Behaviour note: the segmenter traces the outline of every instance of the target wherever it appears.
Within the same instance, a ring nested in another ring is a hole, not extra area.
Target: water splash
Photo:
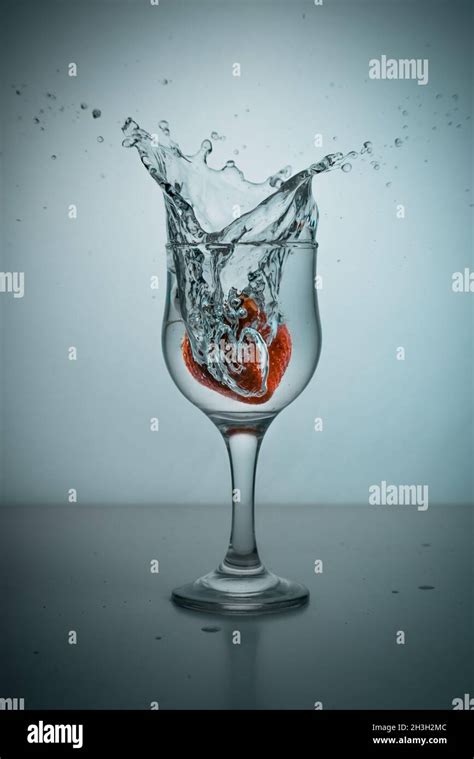
[[[348,173],[358,152],[328,154],[307,168],[294,174],[290,166],[284,167],[261,183],[249,182],[233,160],[228,160],[221,169],[213,169],[206,162],[213,148],[211,140],[205,138],[196,154],[185,155],[171,137],[168,122],[163,120],[158,123],[159,134],[150,134],[129,117],[122,127],[124,135],[123,147],[136,147],[143,164],[164,194],[170,255],[167,263],[176,280],[175,300],[178,304],[187,332],[183,346],[183,357],[194,378],[215,390],[247,403],[265,403],[276,388],[270,381],[273,361],[285,370],[291,354],[291,339],[279,307],[279,291],[284,265],[290,249],[295,243],[315,243],[319,211],[311,190],[314,176],[339,168]],[[366,141],[360,153],[372,153],[372,144]],[[274,354],[277,349],[285,352],[285,362]],[[213,131],[212,140],[223,139]]]

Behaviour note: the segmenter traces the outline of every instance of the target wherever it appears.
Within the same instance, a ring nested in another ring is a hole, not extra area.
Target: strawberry
[[[267,378],[267,392],[262,396],[251,396],[247,397],[240,395],[215,379],[204,366],[199,365],[193,358],[191,346],[187,333],[185,334],[182,345],[183,358],[188,369],[196,380],[207,387],[226,396],[242,402],[253,404],[263,404],[269,400],[279,385],[290,361],[292,345],[291,338],[286,325],[280,324],[271,344],[268,348],[268,356],[269,368]],[[237,339],[245,327],[250,327],[258,331],[264,339],[268,334],[270,329],[266,323],[266,315],[258,307],[255,301],[248,297],[242,297],[242,305],[247,314],[240,321],[237,333]],[[258,392],[262,384],[262,376],[259,361],[247,361],[242,364],[242,373],[234,375],[239,387],[249,392]],[[254,355],[258,358],[258,351],[256,347]]]

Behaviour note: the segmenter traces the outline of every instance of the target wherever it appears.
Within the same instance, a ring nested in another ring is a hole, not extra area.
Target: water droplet
[[[400,138],[396,138],[394,142],[395,146],[397,147],[401,147],[403,144],[403,140]]]
[[[350,172],[352,169],[352,164],[348,162],[346,162],[341,166],[341,170],[346,173]]]
[[[408,117],[408,112],[407,110],[403,110],[402,113],[402,115],[406,117],[407,115]]]
[[[169,135],[170,133],[169,127],[169,123],[165,120],[161,120],[158,125],[159,129],[166,135]]]
[[[374,170],[379,170],[380,168],[380,164],[378,162],[374,161],[372,161],[371,164],[373,166]]]
[[[373,151],[372,141],[367,141],[363,143],[363,146],[360,152],[362,154],[367,153],[371,154]]]
[[[57,156],[54,154],[52,154],[51,157],[52,160],[56,160]]]
[[[389,188],[392,186],[392,182],[390,181],[386,183],[386,187]]]
[[[104,140],[103,136],[98,136],[97,138],[97,142],[102,143]]]
[[[436,93],[436,99],[438,100],[442,98],[442,94],[438,93],[437,95]]]
[[[403,125],[402,129],[404,129],[404,130],[408,128],[408,126],[407,125]]]
[[[235,155],[239,155],[239,151],[238,149],[234,149],[233,154]]]
[[[392,594],[397,594],[400,592],[397,590],[392,590],[392,592],[391,590]]]
[[[461,124],[460,123],[456,125],[456,128],[461,128]]]
[[[99,109],[93,109],[92,111],[92,115],[94,119],[100,118],[101,116],[101,110]]]
[[[39,124],[40,122],[39,118],[35,117],[33,120],[35,124]]]
[[[88,107],[87,103],[84,102],[80,104],[80,106],[82,110],[86,110]]]

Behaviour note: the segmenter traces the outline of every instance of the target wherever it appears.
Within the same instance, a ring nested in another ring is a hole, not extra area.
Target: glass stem
[[[235,429],[225,431],[224,436],[229,455],[232,479],[232,524],[229,548],[220,570],[226,572],[255,574],[263,569],[258,553],[255,534],[254,501],[256,468],[259,450],[263,436],[262,431],[251,429]]]

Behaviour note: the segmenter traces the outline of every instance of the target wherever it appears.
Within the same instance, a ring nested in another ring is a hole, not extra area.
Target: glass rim
[[[316,241],[291,241],[277,240],[275,241],[237,242],[221,243],[207,243],[203,242],[187,243],[166,243],[166,249],[194,248],[198,248],[202,246],[209,249],[228,249],[232,247],[242,246],[255,247],[276,247],[287,248],[291,247],[298,248],[308,248],[317,249],[320,244]]]

